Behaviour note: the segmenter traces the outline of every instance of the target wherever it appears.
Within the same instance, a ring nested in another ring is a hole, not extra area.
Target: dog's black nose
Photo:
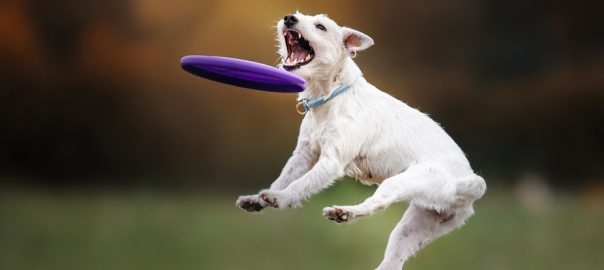
[[[293,15],[286,15],[284,18],[284,24],[289,28],[290,28],[298,22],[298,19]]]

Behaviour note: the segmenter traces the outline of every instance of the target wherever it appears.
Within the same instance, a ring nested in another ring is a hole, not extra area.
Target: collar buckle
[[[329,95],[310,100],[306,99],[302,99],[296,104],[296,108],[297,112],[301,115],[305,115],[311,108],[321,105],[334,98],[350,88],[354,85],[360,76],[360,75],[355,78],[353,82],[349,83],[350,84],[341,85],[330,93]]]

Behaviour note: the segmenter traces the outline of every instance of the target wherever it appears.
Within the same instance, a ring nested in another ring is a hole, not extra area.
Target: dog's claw
[[[337,207],[326,207],[323,211],[323,215],[328,219],[336,222],[337,223],[341,223],[349,221],[349,219],[352,215],[349,212]]]
[[[279,208],[279,206],[277,198],[275,196],[271,196],[271,194],[267,191],[263,192],[262,192],[259,194],[259,198],[269,205],[275,208]]]

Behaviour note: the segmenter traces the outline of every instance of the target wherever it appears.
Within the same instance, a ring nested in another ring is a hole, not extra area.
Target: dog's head
[[[298,13],[287,15],[277,23],[277,32],[279,44],[279,53],[282,59],[281,65],[284,69],[297,74],[303,77],[307,80],[317,76],[328,76],[348,57],[354,57],[358,51],[362,51],[374,44],[372,38],[356,30],[349,28],[340,26],[323,14],[311,16]]]

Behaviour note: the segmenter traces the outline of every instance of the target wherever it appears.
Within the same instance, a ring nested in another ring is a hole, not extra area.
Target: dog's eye
[[[326,31],[325,25],[324,27],[322,24],[316,24],[316,28],[317,28],[323,31]]]

